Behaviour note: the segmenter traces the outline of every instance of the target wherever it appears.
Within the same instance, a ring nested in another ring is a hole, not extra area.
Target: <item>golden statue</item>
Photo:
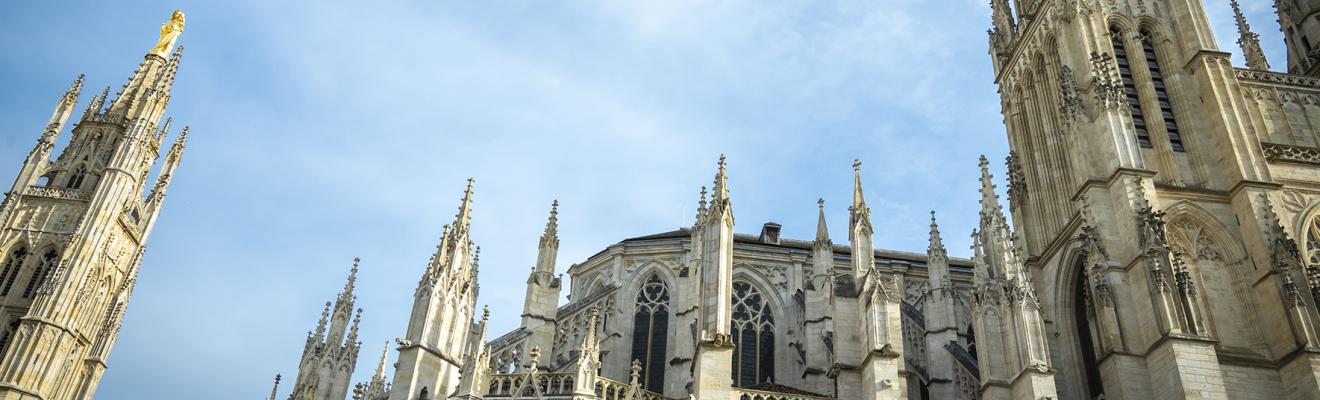
[[[184,28],[185,22],[185,14],[180,10],[174,10],[169,21],[162,25],[159,41],[154,48],[150,50],[148,54],[153,54],[163,58],[167,58],[170,51]]]

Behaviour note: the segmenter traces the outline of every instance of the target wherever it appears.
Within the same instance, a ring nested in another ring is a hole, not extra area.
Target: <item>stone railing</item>
[[[61,199],[85,201],[90,200],[91,196],[91,192],[82,190],[74,189],[34,186],[30,186],[25,190],[25,195],[47,197]]]
[[[1235,70],[1236,77],[1240,80],[1256,83],[1262,83],[1284,85],[1302,87],[1314,89],[1320,89],[1320,79],[1307,76],[1288,74],[1266,71],[1260,71],[1240,68]]]
[[[499,374],[508,374],[522,371],[523,366],[521,364],[524,352],[530,351],[525,345],[529,332],[520,327],[487,343],[491,355],[490,360],[490,369]]]
[[[1262,150],[1267,160],[1272,163],[1281,162],[1289,162],[1316,165],[1320,165],[1320,148],[1261,142],[1261,146]]]
[[[521,373],[517,374],[498,374],[490,376],[486,398],[534,398],[571,396],[575,386],[575,375],[571,373],[542,373],[534,374]]]
[[[954,359],[954,382],[956,386],[962,394],[962,398],[969,399],[980,399],[980,389],[979,368],[975,356],[969,352],[956,342],[951,341],[944,346]]]
[[[683,400],[679,398],[669,397],[643,389],[637,388],[633,396],[629,398],[629,394],[632,389],[631,385],[621,382],[598,376],[595,388],[597,399],[602,400]]]
[[[739,400],[833,400],[833,398],[798,394],[783,393],[735,388],[734,390],[735,394]]]
[[[927,349],[926,338],[927,332],[924,322],[924,316],[919,310],[904,301],[901,305],[902,315],[902,331],[904,342],[904,358],[909,370],[918,374],[923,381],[928,380],[927,367]]]

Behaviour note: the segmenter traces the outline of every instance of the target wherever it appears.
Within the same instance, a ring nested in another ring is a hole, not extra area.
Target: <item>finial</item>
[[[490,313],[489,309],[487,305],[483,305],[483,310],[481,320],[483,325],[484,324],[489,320]]]
[[[552,209],[550,213],[542,239],[542,245],[552,244],[547,242],[552,242],[557,247],[557,219],[559,202],[555,199],[552,203]]]
[[[934,210],[930,210],[930,216],[931,220],[930,227],[930,234],[928,251],[931,255],[935,254],[943,255],[947,253],[943,244],[941,236],[936,218],[936,214]]]
[[[854,172],[854,195],[853,204],[850,209],[855,213],[868,211],[866,205],[862,181],[860,173],[861,165],[860,159],[854,159],[852,165]]]
[[[853,168],[855,172],[860,172],[861,164],[861,163],[860,159],[854,159],[852,165]]]
[[[824,208],[824,202],[823,198],[818,198],[818,226],[815,241],[817,246],[824,245],[829,246],[830,240],[826,223]]]
[[[727,165],[726,158],[722,153],[718,163],[719,168],[713,184],[713,193],[711,194],[712,206],[717,207],[729,198],[727,187]]]
[[[823,208],[825,201],[822,199],[824,198],[818,198],[818,207],[823,210]]]

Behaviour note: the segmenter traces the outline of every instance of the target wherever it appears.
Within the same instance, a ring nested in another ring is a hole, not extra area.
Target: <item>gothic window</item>
[[[1124,32],[1117,27],[1112,27],[1110,34],[1116,60],[1136,132],[1136,137],[1139,145],[1144,148],[1151,148],[1152,144],[1144,115],[1141,109],[1141,104],[1134,80],[1127,49],[1123,41]]]
[[[774,374],[774,321],[768,304],[757,289],[748,282],[733,282],[732,320],[733,324],[732,334],[735,347],[733,363],[733,374],[734,386],[745,387],[771,381]]]
[[[1170,95],[1167,90],[1160,66],[1158,55],[1155,49],[1151,32],[1143,29],[1141,33],[1143,50],[1146,56],[1147,64],[1161,114],[1172,149],[1179,152],[1185,151],[1171,103]]]
[[[1089,399],[1103,399],[1103,389],[1096,352],[1096,347],[1091,327],[1093,314],[1087,278],[1083,258],[1078,259],[1075,267],[1077,271],[1074,298],[1074,314],[1076,333],[1080,350],[1081,362],[1083,366]]]
[[[666,369],[666,353],[669,312],[669,296],[667,286],[655,275],[651,275],[636,296],[632,352],[632,359],[640,361],[643,369],[641,376],[641,384],[647,390],[658,393],[663,392],[664,382],[664,373]]]
[[[1306,258],[1308,265],[1315,266],[1320,266],[1320,215],[1311,218],[1307,227],[1306,238]]]
[[[20,320],[15,317],[8,325],[2,334],[0,334],[0,356],[3,356],[7,348],[18,328]]]
[[[22,295],[23,298],[29,298],[33,293],[35,288],[42,283],[54,268],[55,264],[58,259],[58,255],[55,250],[49,250],[42,258],[37,266],[36,270],[32,274]]]
[[[0,284],[3,284],[3,289],[0,289],[0,297],[5,296],[9,293],[26,258],[27,254],[27,249],[21,247],[12,252],[8,259],[6,260],[3,268],[0,272]]]
[[[70,189],[80,189],[84,181],[87,174],[85,166],[79,166],[75,171],[69,178],[67,182],[66,187]]]

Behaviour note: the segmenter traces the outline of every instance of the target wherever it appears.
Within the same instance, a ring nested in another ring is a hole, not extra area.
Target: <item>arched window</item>
[[[4,286],[0,292],[0,297],[8,295],[26,258],[27,254],[26,248],[21,247],[12,252],[9,257],[5,262],[3,269],[0,269],[0,283]]]
[[[33,293],[36,287],[42,283],[54,268],[55,264],[58,259],[58,255],[55,250],[50,250],[41,259],[36,269],[32,274],[29,280],[22,296],[24,298],[29,298]]]
[[[1115,25],[1110,31],[1110,36],[1115,58],[1123,85],[1130,111],[1134,124],[1136,136],[1139,145],[1144,148],[1151,148],[1152,144],[1144,115],[1141,109],[1141,104],[1130,64],[1129,54],[1123,40],[1124,32]]]
[[[1157,54],[1151,32],[1142,28],[1141,33],[1142,46],[1147,60],[1147,67],[1149,71],[1160,111],[1171,146],[1174,151],[1182,152],[1184,149],[1178,125],[1175,118],[1170,96],[1167,90]]]
[[[769,306],[759,291],[748,282],[733,282],[732,318],[733,326],[732,334],[735,347],[733,374],[734,386],[745,387],[772,381],[774,373],[774,320]]]
[[[640,382],[645,389],[653,392],[662,393],[664,385],[664,373],[666,369],[666,354],[670,299],[667,287],[656,275],[652,275],[638,292],[635,307],[633,336],[632,359],[640,361],[643,369]]]
[[[1320,215],[1312,217],[1309,221],[1306,231],[1305,254],[1308,266],[1320,266]]]
[[[20,321],[18,318],[14,318],[8,325],[2,334],[0,334],[0,356],[3,356],[18,328]]]
[[[1073,312],[1081,359],[1083,366],[1089,399],[1103,399],[1103,387],[1097,359],[1095,343],[1091,328],[1093,312],[1089,291],[1089,286],[1084,258],[1079,257],[1075,266],[1077,271],[1074,298],[1074,308]]]
[[[70,189],[80,189],[84,181],[87,174],[85,166],[80,165],[75,171],[69,178],[67,182],[66,187]]]

